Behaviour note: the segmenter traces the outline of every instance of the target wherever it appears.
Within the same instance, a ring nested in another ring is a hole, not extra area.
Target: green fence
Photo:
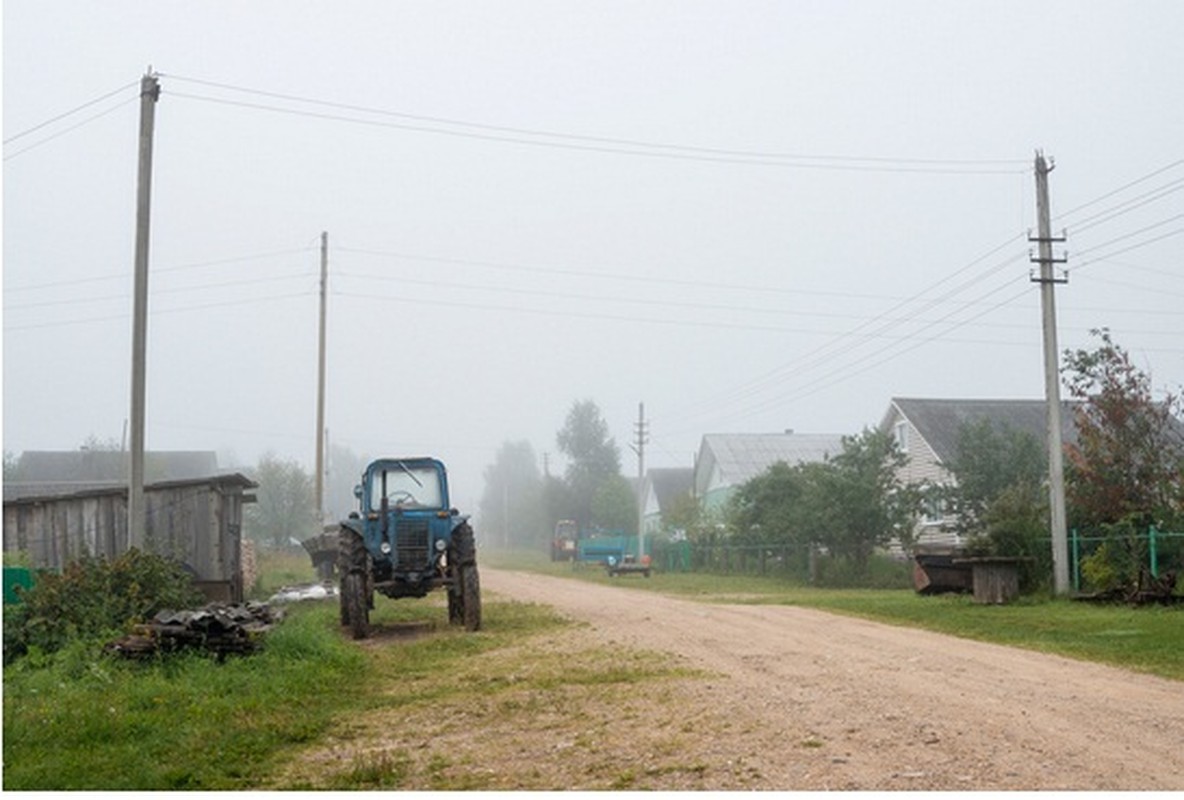
[[[661,571],[674,572],[698,572],[728,574],[740,574],[807,579],[810,569],[808,549],[781,544],[757,544],[666,542],[654,542],[652,555],[654,566]]]
[[[26,567],[7,567],[3,568],[3,604],[9,604],[20,603],[20,598],[16,591],[18,586],[28,589],[32,587],[35,581],[35,571]]]
[[[1125,558],[1133,569],[1146,568],[1151,577],[1158,578],[1169,572],[1184,576],[1184,532],[1163,532],[1152,526],[1144,533],[1083,534],[1075,529],[1070,532],[1069,548],[1073,588],[1075,592],[1081,592],[1084,584],[1088,586],[1089,580],[1083,580],[1082,564],[1104,547],[1110,548],[1118,559]]]

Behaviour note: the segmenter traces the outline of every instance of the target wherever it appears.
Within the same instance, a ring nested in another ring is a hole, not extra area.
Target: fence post
[[[1151,574],[1153,578],[1158,578],[1157,548],[1156,541],[1156,536],[1157,532],[1155,526],[1151,525],[1149,528],[1149,546],[1150,568]]]
[[[1080,592],[1080,565],[1079,542],[1078,531],[1074,527],[1071,532],[1072,553],[1071,555],[1073,574],[1073,586],[1074,592]]]

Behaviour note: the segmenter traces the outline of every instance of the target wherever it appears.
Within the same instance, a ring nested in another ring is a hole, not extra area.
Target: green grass
[[[655,572],[652,578],[608,578],[602,569],[550,562],[544,553],[517,552],[493,554],[485,560],[493,565],[653,591],[705,601],[795,605],[840,613],[892,624],[922,628],[966,638],[1026,648],[1115,666],[1184,681],[1184,606],[1134,608],[1122,605],[1101,605],[1040,597],[1023,597],[1008,606],[976,605],[968,595],[922,596],[911,590],[853,589],[827,589],[805,586],[769,577]]]
[[[546,635],[573,625],[545,606],[486,600],[483,631],[472,634],[448,625],[441,592],[420,600],[376,599],[374,640],[355,644],[339,625],[336,601],[291,605],[287,619],[268,634],[262,652],[219,662],[204,655],[178,655],[138,664],[101,655],[99,642],[78,642],[51,656],[34,654],[5,668],[3,679],[3,789],[8,790],[228,790],[305,787],[302,782],[276,784],[274,778],[297,753],[330,735],[349,738],[350,725],[372,713],[393,710],[398,721],[410,713],[434,725],[441,707],[496,709],[493,719],[520,718],[527,724],[539,708],[556,707],[549,698],[576,687],[594,693],[637,683],[687,675],[656,654],[611,651],[549,652]],[[485,771],[440,755],[420,764],[420,754],[394,750],[358,756],[341,770],[315,778],[315,788],[484,788]],[[513,653],[532,640],[544,643],[535,653]]]

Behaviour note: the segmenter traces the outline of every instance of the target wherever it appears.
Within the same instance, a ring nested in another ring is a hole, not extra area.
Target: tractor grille
[[[396,522],[396,540],[395,544],[396,562],[396,570],[401,572],[414,571],[421,571],[426,568],[429,562],[429,524],[427,520],[404,520]]]

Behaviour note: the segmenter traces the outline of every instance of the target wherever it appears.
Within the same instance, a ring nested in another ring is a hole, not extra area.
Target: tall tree
[[[1047,474],[1047,458],[1040,442],[1030,433],[986,419],[964,423],[958,433],[954,458],[947,466],[957,482],[944,492],[959,529],[964,534],[982,533],[985,529],[988,509],[1007,490],[1011,505],[1021,496],[1037,497]]]
[[[620,453],[614,439],[609,435],[608,426],[595,403],[589,400],[575,402],[567,415],[564,426],[558,431],[556,440],[559,450],[570,459],[565,474],[567,484],[572,493],[574,516],[583,528],[592,523],[592,502],[603,481],[620,474]]]
[[[257,501],[244,507],[244,531],[248,537],[280,547],[287,546],[291,538],[300,541],[320,532],[321,523],[315,510],[315,488],[311,477],[295,460],[283,460],[269,452],[261,458],[250,477],[259,484],[256,494]]]
[[[527,440],[513,442],[504,442],[497,452],[494,463],[486,467],[484,473],[484,488],[480,504],[481,532],[483,537],[492,543],[532,546],[546,542],[549,525],[546,520],[547,515],[543,503],[543,488],[535,451]]]
[[[601,482],[592,499],[590,507],[591,522],[594,526],[611,531],[622,531],[628,534],[635,534],[639,520],[636,495],[629,481],[619,474],[607,478]]]
[[[896,537],[906,546],[910,543],[912,526],[920,501],[918,487],[901,484],[896,476],[908,457],[901,452],[894,436],[875,429],[867,429],[857,437],[844,437],[842,452],[826,464],[814,465],[815,481],[820,490],[813,495],[822,502],[822,506],[810,509],[821,526],[816,532],[817,539],[833,553],[846,558],[857,574],[865,574],[869,558],[876,548],[886,546]]]
[[[1142,527],[1178,520],[1184,513],[1184,426],[1181,422],[1181,398],[1169,394],[1157,401],[1153,396],[1149,377],[1132,364],[1126,351],[1113,342],[1108,329],[1092,331],[1102,342],[1095,350],[1066,351],[1064,371],[1070,394],[1080,402],[1075,417],[1079,441],[1068,448],[1067,493],[1077,523],[1087,525],[1111,524],[1126,519]]]
[[[340,520],[348,516],[349,512],[357,509],[357,500],[354,495],[354,487],[359,484],[366,466],[370,460],[368,456],[354,453],[350,448],[330,441],[327,454],[327,473],[325,485],[325,498],[326,514],[330,520]]]

